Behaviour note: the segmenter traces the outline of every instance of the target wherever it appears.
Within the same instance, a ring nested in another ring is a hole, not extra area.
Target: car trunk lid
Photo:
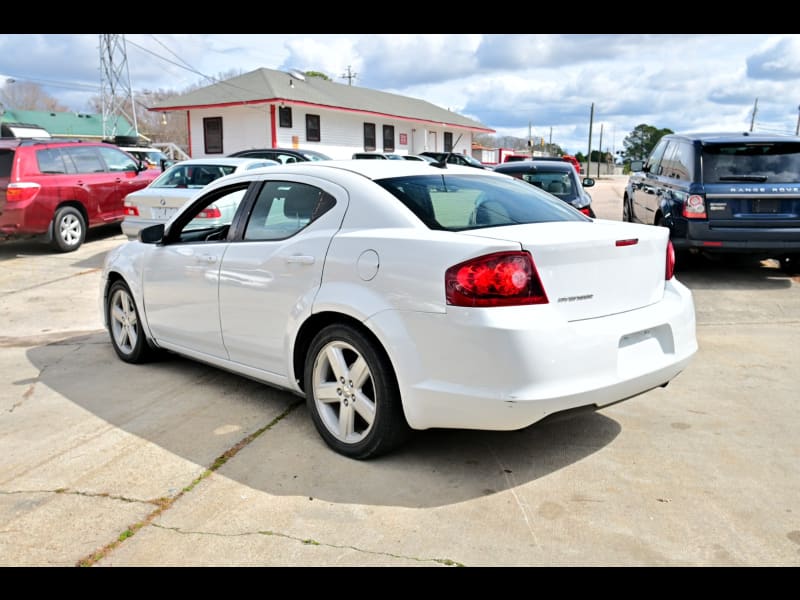
[[[637,309],[660,301],[664,291],[668,230],[664,228],[600,220],[592,222],[561,222],[494,227],[469,231],[470,235],[517,242],[531,254],[550,304],[568,321],[595,318]]]

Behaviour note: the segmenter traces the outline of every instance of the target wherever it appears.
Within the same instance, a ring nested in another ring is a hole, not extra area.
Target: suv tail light
[[[671,240],[668,240],[667,246],[666,259],[666,264],[665,277],[667,281],[673,278],[676,258],[675,251]]]
[[[523,251],[493,253],[475,258],[450,267],[445,274],[445,287],[447,303],[456,306],[482,307],[539,304],[547,304],[548,300],[531,255]]]
[[[9,183],[6,192],[6,202],[19,202],[32,200],[39,192],[41,188],[40,184],[32,182],[21,182],[17,183]]]
[[[694,194],[689,196],[686,200],[683,205],[682,215],[688,219],[706,219],[707,215],[704,198],[703,196]]]

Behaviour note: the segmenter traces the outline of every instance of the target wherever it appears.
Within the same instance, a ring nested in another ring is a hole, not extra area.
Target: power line
[[[348,85],[352,86],[352,80],[356,78],[359,74],[351,71],[351,67],[349,64],[347,67],[347,72],[339,77],[348,80]]]

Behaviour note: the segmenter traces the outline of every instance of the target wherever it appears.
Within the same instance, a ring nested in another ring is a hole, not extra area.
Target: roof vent
[[[288,72],[292,77],[301,81],[305,81],[306,77],[305,76],[300,70],[296,69],[290,69]]]

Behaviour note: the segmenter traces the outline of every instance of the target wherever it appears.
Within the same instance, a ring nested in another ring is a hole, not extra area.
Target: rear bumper
[[[526,427],[553,413],[581,406],[605,406],[664,385],[683,370],[697,350],[694,305],[690,290],[674,280],[667,282],[663,299],[653,305],[614,315],[572,322],[561,320],[551,306],[480,309],[449,309],[446,314],[391,312],[375,315],[371,324],[392,340],[393,357],[407,421],[413,429],[452,428],[495,430],[512,430]],[[401,343],[399,339],[425,340],[425,344]]]
[[[771,255],[777,255],[800,252],[800,223],[795,227],[716,227],[707,221],[696,221],[685,220],[675,222],[672,231],[671,239],[676,250],[696,249],[715,252],[747,253]]]

